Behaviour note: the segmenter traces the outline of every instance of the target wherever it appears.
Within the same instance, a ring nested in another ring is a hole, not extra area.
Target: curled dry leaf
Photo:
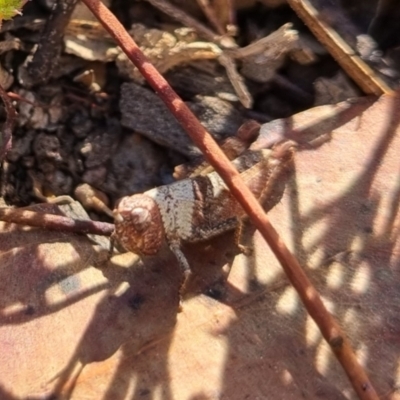
[[[299,47],[298,31],[292,29],[292,23],[287,23],[269,35],[243,48],[225,51],[233,58],[242,60],[242,67],[241,71],[244,76],[259,82],[268,82],[276,74],[276,70],[281,67],[287,54]]]
[[[156,29],[147,28],[142,24],[137,23],[132,25],[129,32],[138,44],[140,48],[160,73],[164,74],[176,66],[202,60],[217,60],[226,70],[227,75],[241,103],[247,108],[251,108],[252,98],[247,88],[243,78],[238,71],[234,59],[240,59],[242,65],[241,72],[248,78],[260,82],[268,82],[276,73],[277,69],[281,67],[287,55],[291,53],[299,52],[298,32],[290,28],[292,24],[286,24],[271,34],[243,48],[224,50],[219,43],[201,41],[193,28],[177,28],[172,33]],[[144,79],[138,69],[132,65],[125,53],[113,46],[107,33],[97,22],[83,23],[86,21],[72,21],[67,28],[68,34],[65,39],[66,52],[76,55],[87,60],[99,60],[104,62],[116,60],[117,66],[122,76],[138,83],[143,83]]]
[[[175,66],[199,59],[216,59],[222,52],[218,46],[212,43],[199,41],[197,35],[192,29],[186,28],[181,28],[175,29],[173,34],[157,29],[150,29],[141,24],[134,24],[129,32],[138,44],[143,52],[150,60],[160,73],[164,73]],[[132,64],[122,50],[116,61],[119,69],[123,76],[127,77],[134,81],[141,83],[145,80],[137,69],[132,67]]]

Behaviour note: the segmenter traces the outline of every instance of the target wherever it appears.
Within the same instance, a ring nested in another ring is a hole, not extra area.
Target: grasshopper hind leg
[[[191,269],[186,257],[182,251],[180,247],[180,243],[178,242],[172,242],[168,244],[171,251],[172,251],[176,258],[183,274],[183,279],[179,289],[180,305],[180,310],[182,307],[182,298],[186,290],[187,283],[191,275]]]

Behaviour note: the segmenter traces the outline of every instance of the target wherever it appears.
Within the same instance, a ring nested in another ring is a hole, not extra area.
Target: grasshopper
[[[142,255],[156,255],[162,247],[166,243],[177,258],[179,264],[185,275],[185,282],[190,273],[190,266],[181,248],[183,242],[196,242],[208,240],[227,231],[241,228],[242,222],[246,215],[221,178],[214,170],[210,172],[207,167],[203,171],[195,170],[190,177],[173,183],[155,188],[140,194],[124,197],[117,204],[113,212],[115,220],[115,236],[118,241],[126,250]],[[240,173],[242,178],[253,193],[261,202],[268,197],[275,183],[283,172],[287,169],[293,154],[293,142],[285,142],[270,149],[263,149],[255,151],[249,150],[245,151],[232,161]]]

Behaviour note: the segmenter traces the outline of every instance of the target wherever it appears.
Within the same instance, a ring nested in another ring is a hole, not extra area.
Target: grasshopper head
[[[122,246],[127,250],[138,254],[149,255],[155,255],[161,248],[164,236],[164,230],[159,208],[154,200],[150,197],[144,194],[136,194],[136,195],[124,197],[119,202],[113,212],[115,220],[115,235]]]

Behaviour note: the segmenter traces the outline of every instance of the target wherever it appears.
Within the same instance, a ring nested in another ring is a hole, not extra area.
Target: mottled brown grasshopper
[[[217,173],[206,169],[200,171],[196,169],[190,177],[171,184],[152,189],[144,193],[125,197],[120,200],[114,211],[116,238],[125,249],[141,255],[156,255],[166,242],[175,255],[186,277],[190,274],[190,266],[181,249],[182,242],[195,242],[207,240],[224,232],[240,227],[241,222],[246,215]],[[286,142],[278,145],[272,149],[265,149],[254,151],[248,150],[232,161],[241,174],[242,178],[260,202],[267,198],[282,172],[286,170],[292,158],[293,143]]]

